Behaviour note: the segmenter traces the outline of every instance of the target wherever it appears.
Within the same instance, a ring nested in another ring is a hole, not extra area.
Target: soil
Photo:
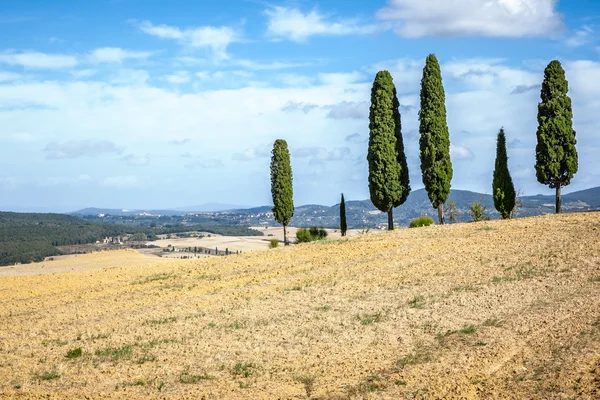
[[[75,271],[48,275],[0,276],[0,398],[130,398],[335,399],[358,398],[389,399],[529,399],[600,398],[600,213],[580,213],[429,227],[349,237],[224,257],[190,260],[165,260],[145,257],[122,260],[126,252],[107,252],[101,262],[109,268],[85,271],[88,255],[71,258]]]

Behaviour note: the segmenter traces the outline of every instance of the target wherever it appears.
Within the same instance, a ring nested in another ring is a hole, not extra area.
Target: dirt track
[[[600,398],[600,212],[414,229],[218,258],[40,276],[0,277],[0,398],[94,398],[305,398],[310,391],[312,398],[517,398]],[[68,351],[81,348],[82,356],[67,358]]]

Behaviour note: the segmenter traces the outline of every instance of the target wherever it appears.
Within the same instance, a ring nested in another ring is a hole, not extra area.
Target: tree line
[[[371,91],[371,103],[369,113],[369,138],[367,156],[369,173],[368,183],[371,202],[379,210],[388,214],[388,229],[393,230],[393,209],[405,203],[411,191],[409,175],[401,129],[400,104],[390,71],[382,70],[376,74]],[[573,113],[564,69],[558,60],[552,60],[545,69],[537,115],[538,127],[536,132],[535,167],[537,181],[555,190],[556,214],[561,212],[561,188],[569,185],[578,168],[578,157],[576,149],[576,134],[572,126]],[[445,94],[439,62],[433,53],[426,57],[421,80],[419,122],[420,165],[422,180],[433,208],[437,210],[439,223],[444,224],[444,206],[450,193],[453,171],[450,153],[450,138],[446,115]],[[285,140],[277,139],[273,146],[271,164],[271,187],[274,218],[284,227],[284,244],[288,244],[286,229],[294,213],[293,199],[292,174],[289,151]],[[492,193],[495,207],[503,219],[509,218],[516,205],[516,193],[508,165],[505,133],[502,126],[497,135],[495,166],[492,178]],[[345,233],[345,204],[343,193],[340,204],[340,224],[343,236]]]

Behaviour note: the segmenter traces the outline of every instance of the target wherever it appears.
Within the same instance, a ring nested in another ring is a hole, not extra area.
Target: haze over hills
[[[142,220],[147,223],[148,219],[169,216],[173,218],[172,223],[195,224],[208,224],[212,223],[253,226],[266,226],[277,225],[273,218],[270,206],[232,209],[226,210],[230,205],[212,205],[213,211],[207,211],[212,207],[188,207],[171,210],[128,210],[93,208],[82,209],[72,213],[81,216],[88,220],[93,220],[136,224]],[[311,204],[296,206],[290,226],[306,226],[313,225],[336,228],[339,222],[339,204],[328,206]],[[372,204],[369,199],[357,201],[346,201],[347,220],[350,228],[370,228],[386,224],[386,214],[379,212]],[[425,189],[418,189],[411,192],[405,204],[394,210],[394,221],[401,226],[406,225],[413,218],[423,215],[437,216],[436,211],[432,208]],[[474,202],[481,201],[487,208],[488,215],[496,219],[498,215],[494,208],[491,195],[456,189],[451,191],[448,202],[455,202],[458,213],[457,221],[470,221],[469,206]],[[572,211],[584,211],[600,209],[600,187],[592,188],[563,195],[563,210],[567,212]],[[517,216],[527,216],[554,213],[555,197],[548,195],[521,196],[522,208],[518,210]],[[222,206],[220,211],[218,206]]]

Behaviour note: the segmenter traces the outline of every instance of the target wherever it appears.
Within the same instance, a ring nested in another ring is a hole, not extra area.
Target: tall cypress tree
[[[493,195],[494,205],[496,209],[500,214],[503,219],[509,218],[515,206],[516,200],[516,194],[511,176],[508,167],[508,160],[506,148],[506,140],[503,128],[501,128],[497,136],[497,144],[495,166],[493,174]]]
[[[538,123],[537,133],[536,160],[535,168],[538,181],[556,190],[556,213],[561,213],[561,187],[569,185],[571,180],[578,169],[578,157],[576,149],[576,133],[571,126],[573,117],[571,99],[567,94],[568,90],[568,85],[563,68],[558,60],[552,60],[544,71],[544,78],[541,90],[541,101],[538,105],[538,113],[537,117]]]
[[[401,135],[400,114],[398,109],[399,103],[391,74],[386,70],[377,72],[371,91],[371,103],[369,117],[369,126],[370,132],[367,158],[369,166],[369,187],[371,202],[380,210],[388,213],[388,229],[393,231],[393,208],[403,203],[406,199],[410,190],[408,183],[408,172]],[[399,144],[397,137],[401,139]]]
[[[346,235],[347,228],[346,215],[345,206],[345,202],[343,193],[341,194],[340,211],[340,225],[341,235],[342,237]]]
[[[274,205],[272,210],[274,215],[275,220],[282,224],[284,229],[284,244],[289,245],[287,238],[287,227],[294,213],[292,178],[292,170],[290,160],[290,156],[286,140],[281,139],[277,139],[274,143],[272,154],[270,170],[271,174],[271,188],[273,203]]]
[[[439,63],[435,55],[431,53],[426,59],[421,82],[419,122],[420,140],[420,153],[422,177],[425,188],[433,208],[437,208],[440,225],[444,223],[443,205],[449,196],[451,181],[453,174],[452,165],[450,157],[450,144],[449,133],[446,118],[445,95]]]

